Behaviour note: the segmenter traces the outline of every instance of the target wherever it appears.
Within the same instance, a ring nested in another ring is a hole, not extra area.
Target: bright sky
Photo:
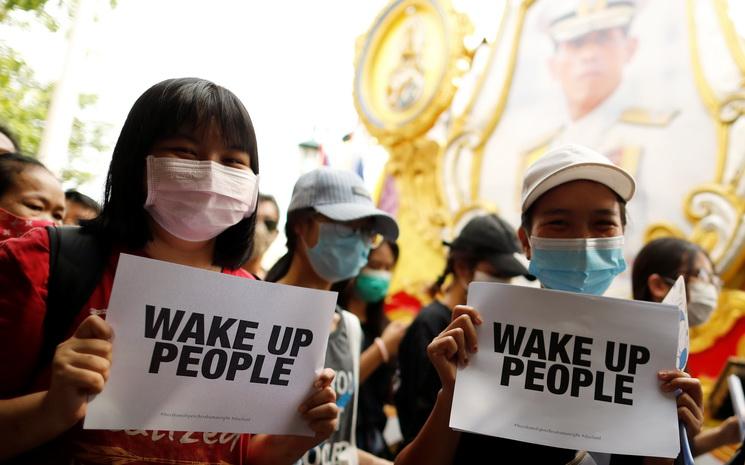
[[[98,18],[79,30],[84,54],[72,71],[71,80],[81,92],[99,95],[98,104],[78,115],[81,120],[102,122],[110,126],[107,142],[113,147],[127,113],[138,96],[153,84],[167,78],[193,76],[209,79],[232,90],[243,101],[252,117],[258,137],[261,171],[261,190],[276,196],[284,212],[301,167],[298,143],[313,138],[323,143],[333,160],[341,145],[341,137],[351,131],[362,132],[353,101],[354,56],[356,39],[366,32],[388,0],[270,0],[119,0],[112,10],[109,0],[91,0]],[[62,32],[53,33],[40,26],[24,28],[0,25],[0,37],[23,56],[34,69],[40,82],[57,81],[62,74],[67,50],[65,34],[69,21],[62,21]],[[492,37],[502,1],[455,0],[456,7],[467,12],[476,24],[476,37]],[[365,160],[366,184],[372,190],[384,166],[388,154],[370,138],[357,136],[353,150]],[[101,200],[111,150],[100,154],[92,151],[75,167],[96,174],[96,179],[79,190]],[[283,240],[280,236],[268,254],[272,259],[281,253]],[[59,8],[55,2],[49,2],[50,8]]]
[[[81,91],[99,95],[99,104],[82,116],[86,120],[100,121],[111,125],[110,141],[113,145],[126,115],[136,98],[152,84],[170,77],[196,76],[209,79],[230,89],[241,98],[253,118],[259,142],[263,191],[278,195],[284,205],[289,199],[290,191],[299,172],[297,143],[312,138],[336,141],[357,127],[358,119],[352,100],[353,63],[356,37],[365,32],[385,2],[381,0],[358,2],[338,0],[309,1],[167,0],[120,0],[112,11],[107,0],[94,0],[99,19],[83,32],[86,56],[73,75]],[[37,27],[23,31],[6,29],[2,32],[12,47],[17,48],[35,69],[41,81],[56,80],[61,72],[67,43],[60,36]],[[103,176],[108,164],[108,152],[87,163],[86,168]],[[100,197],[103,182],[99,180],[88,191]]]
[[[332,149],[344,134],[358,128],[358,118],[353,105],[352,88],[356,39],[365,32],[388,0],[271,0],[119,0],[113,10],[108,0],[92,0],[98,19],[82,30],[84,57],[73,71],[73,80],[81,92],[98,94],[99,103],[79,117],[85,121],[98,121],[110,125],[108,142],[113,146],[125,117],[135,99],[152,84],[170,77],[196,76],[210,79],[232,90],[243,100],[253,118],[258,137],[261,162],[262,190],[276,195],[282,206],[287,204],[294,182],[300,171],[298,143],[313,137]],[[0,25],[0,36],[27,59],[42,82],[56,81],[61,75],[67,46],[63,32],[51,33],[42,27],[20,28]],[[456,8],[467,13],[476,26],[476,37],[493,37],[502,2],[497,0],[454,0]],[[81,167],[99,176],[82,191],[100,198],[110,152],[89,155]],[[368,185],[372,186],[386,159],[384,150],[363,144],[368,168]],[[745,27],[745,1],[730,0],[730,13],[740,19],[738,26]]]

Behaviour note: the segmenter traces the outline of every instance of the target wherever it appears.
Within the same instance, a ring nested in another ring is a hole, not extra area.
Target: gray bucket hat
[[[398,225],[392,216],[376,207],[361,178],[351,171],[322,167],[302,175],[295,184],[288,212],[311,207],[323,215],[333,220],[344,222],[367,218],[374,218],[374,230],[389,240],[395,240],[399,233]]]

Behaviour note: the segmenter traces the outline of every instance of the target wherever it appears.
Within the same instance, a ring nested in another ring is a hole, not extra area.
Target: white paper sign
[[[115,332],[111,374],[104,391],[90,403],[84,425],[85,429],[128,429],[209,432],[289,434],[313,435],[296,409],[310,393],[317,371],[322,368],[336,300],[335,293],[267,283],[129,255],[121,254],[106,317]]]
[[[478,328],[478,352],[469,358],[469,365],[458,371],[450,424],[455,429],[556,447],[610,453],[666,457],[675,457],[679,450],[677,411],[674,394],[663,394],[659,388],[657,371],[674,369],[673,361],[678,341],[678,309],[673,306],[490,283],[471,283],[467,302],[479,310],[484,321]]]
[[[661,303],[677,306],[679,313],[679,323],[678,346],[676,357],[676,364],[679,370],[684,370],[687,363],[690,345],[689,338],[689,329],[687,311],[687,304],[685,282],[684,278],[681,274],[677,279]]]

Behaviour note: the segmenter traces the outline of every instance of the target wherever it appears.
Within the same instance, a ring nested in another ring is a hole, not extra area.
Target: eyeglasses
[[[686,273],[682,273],[686,278],[687,280],[691,278],[695,278],[703,282],[714,285],[716,288],[721,290],[724,284],[721,278],[715,274],[703,268],[701,269]],[[665,278],[670,284],[674,284],[676,279],[667,277]]]
[[[330,224],[336,235],[343,238],[348,238],[357,235],[359,236],[374,249],[378,247],[383,243],[384,239],[382,235],[376,232],[367,226],[363,226],[353,227],[347,224],[330,221],[324,217],[319,215],[315,219],[322,223]]]
[[[723,287],[723,282],[720,277],[714,273],[702,268],[694,272],[686,274],[689,277],[694,277],[702,281],[713,285],[720,289]]]

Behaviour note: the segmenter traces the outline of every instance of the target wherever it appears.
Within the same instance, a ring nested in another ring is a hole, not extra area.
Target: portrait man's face
[[[624,67],[632,58],[637,46],[636,39],[628,36],[627,32],[620,27],[594,31],[570,40],[556,43],[555,54],[549,59],[549,65],[552,75],[561,85],[572,119],[578,119],[591,111],[612,94],[622,81]]]

